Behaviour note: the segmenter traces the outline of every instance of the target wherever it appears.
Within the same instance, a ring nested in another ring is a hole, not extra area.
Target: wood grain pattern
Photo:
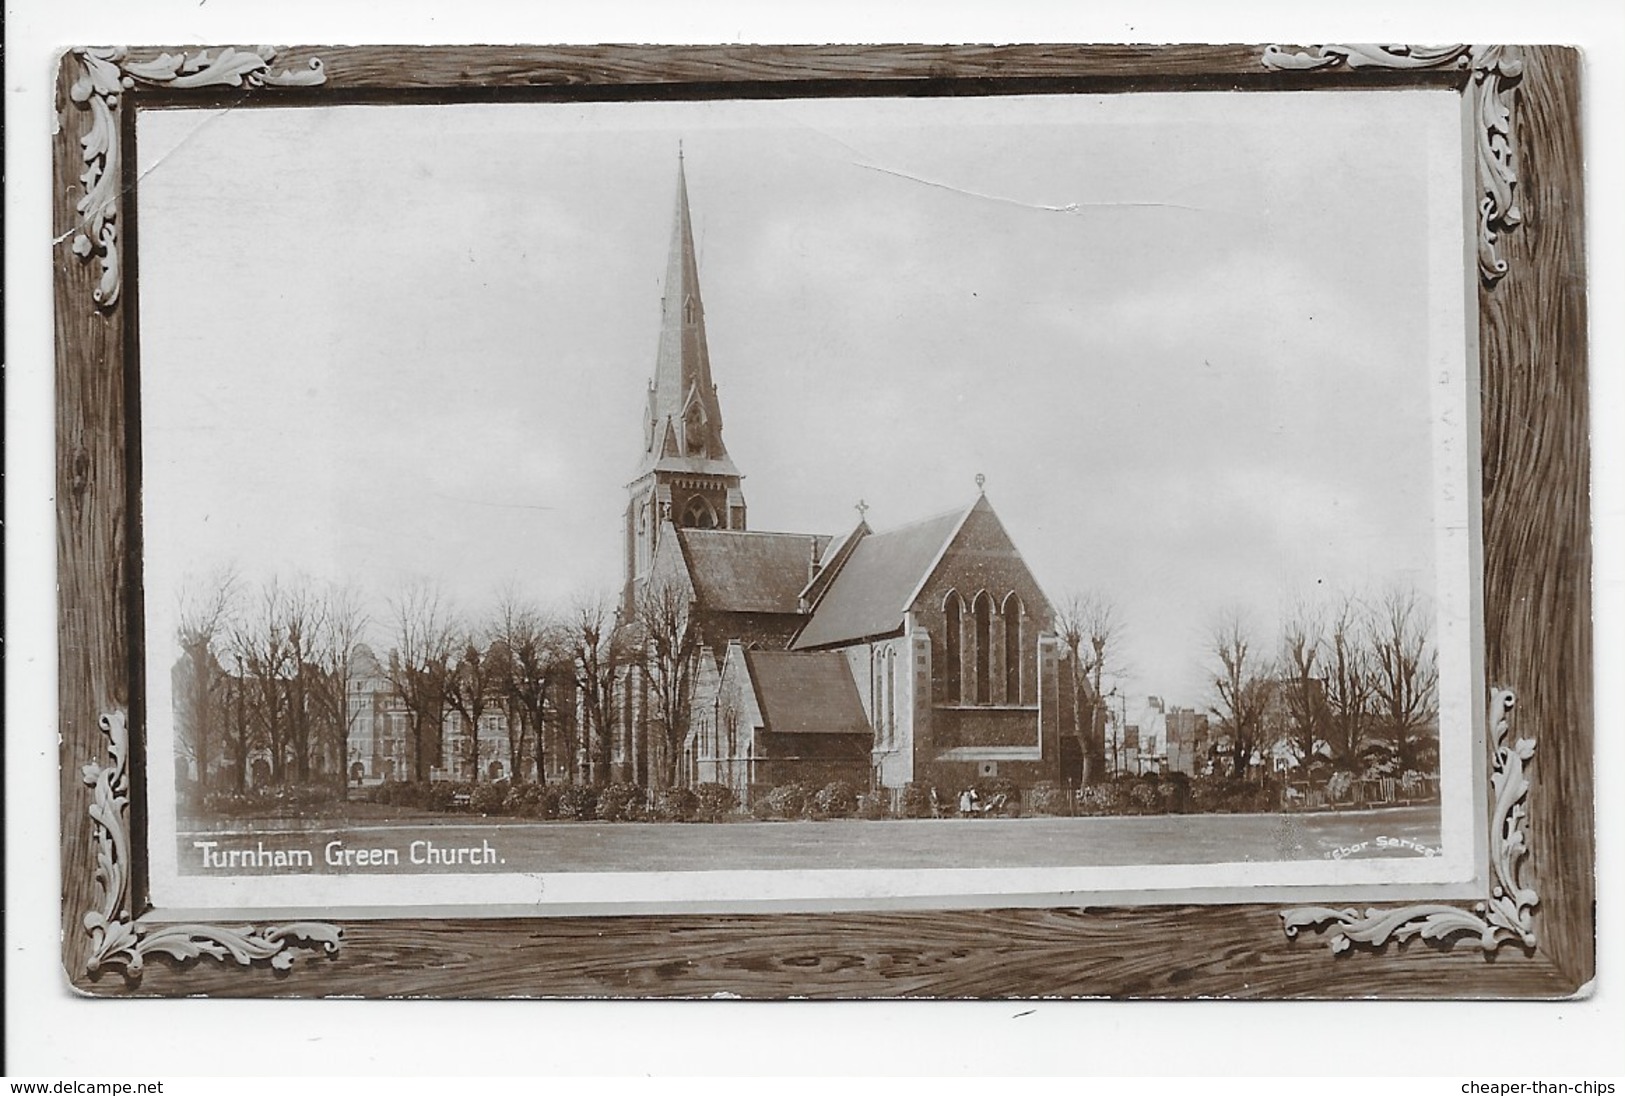
[[[62,122],[54,138],[53,223],[57,361],[57,466],[60,711],[64,962],[70,973],[82,970],[86,949],[82,912],[93,908],[89,794],[79,775],[84,762],[105,757],[97,722],[102,711],[131,702],[127,611],[132,563],[128,540],[124,313],[98,313],[90,300],[99,271],[73,254],[69,239],[78,219],[81,126],[68,93],[74,74],[66,62],[58,72],[57,107]]]
[[[139,569],[134,565],[129,441],[132,293],[112,315],[91,307],[92,272],[61,243],[56,248],[63,897],[64,962],[75,984],[91,995],[705,997],[720,993],[754,998],[967,997],[1566,997],[1590,979],[1594,966],[1590,588],[1584,290],[1576,54],[1572,49],[1529,49],[1517,120],[1524,224],[1504,240],[1511,273],[1481,298],[1487,666],[1493,680],[1519,690],[1519,724],[1537,737],[1531,828],[1541,944],[1536,954],[1508,948],[1492,956],[1416,943],[1334,958],[1314,935],[1286,940],[1274,905],[920,913],[350,922],[338,959],[308,958],[288,972],[154,960],[135,986],[114,975],[84,978],[82,915],[92,904],[86,791],[78,771],[104,749],[96,720],[102,709],[139,700],[129,658]],[[1265,73],[1256,46],[599,47],[555,48],[291,48],[278,52],[279,67],[324,59],[329,87],[256,98],[239,92],[140,93],[154,107],[227,99],[242,103],[883,94],[968,94],[1145,88],[1462,86],[1465,73]],[[73,229],[80,163],[68,68],[57,79],[64,124],[56,136],[56,234]]]
[[[1530,795],[1532,858],[1543,902],[1536,926],[1553,961],[1582,982],[1594,968],[1594,810],[1592,784],[1593,728],[1586,310],[1577,52],[1544,46],[1530,50],[1518,106],[1519,148],[1524,225],[1505,238],[1512,274],[1495,291],[1481,294],[1484,430],[1483,473],[1487,669],[1492,679],[1516,685],[1520,698],[1519,724],[1534,731],[1539,742]]]
[[[1089,911],[1031,910],[845,915],[355,923],[346,927],[346,945],[338,960],[304,959],[285,975],[223,967],[185,968],[154,961],[136,994],[203,993],[264,997],[337,995],[511,997],[705,997],[721,993],[755,999],[1071,997],[1322,999],[1374,996],[1415,999],[1567,996],[1574,985],[1546,958],[1507,952],[1490,961],[1470,949],[1443,950],[1421,945],[1333,957],[1317,938],[1285,941],[1274,908],[1193,906]],[[108,977],[91,992],[130,992],[120,980]]]

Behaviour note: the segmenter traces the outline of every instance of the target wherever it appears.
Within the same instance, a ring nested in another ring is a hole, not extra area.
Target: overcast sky
[[[356,579],[380,599],[411,575],[433,576],[471,607],[509,581],[545,600],[619,583],[624,489],[642,448],[642,393],[653,369],[680,138],[685,152],[714,377],[755,529],[844,532],[861,497],[877,530],[971,502],[976,475],[1047,592],[1102,589],[1121,607],[1130,689],[1204,706],[1203,637],[1220,611],[1240,607],[1269,635],[1286,604],[1315,591],[1435,584],[1439,371],[1462,358],[1459,99],[1444,91],[642,104],[441,106],[145,112],[140,117],[140,293],[148,614],[159,635],[181,578],[231,560],[253,578],[274,571]]]

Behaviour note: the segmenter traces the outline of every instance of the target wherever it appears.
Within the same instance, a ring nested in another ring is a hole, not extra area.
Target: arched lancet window
[[[641,574],[648,570],[652,554],[652,549],[650,537],[652,520],[652,507],[650,501],[646,499],[637,506],[635,525],[637,573]]]
[[[991,702],[991,691],[993,676],[992,622],[993,610],[992,600],[985,591],[977,596],[973,607],[975,634],[975,695],[977,704],[987,704]]]
[[[871,706],[876,733],[877,745],[884,746],[885,728],[883,713],[884,705],[884,660],[880,651],[876,648],[873,652],[873,665],[871,699]]]
[[[894,744],[896,736],[896,667],[895,649],[887,648],[885,668],[886,693],[886,737],[888,746]]]
[[[1022,668],[1025,658],[1022,642],[1022,619],[1024,608],[1020,598],[1012,591],[1004,600],[1002,610],[1004,629],[1005,681],[1005,698],[1007,704],[1018,704],[1023,702],[1022,685]]]
[[[945,627],[944,662],[948,704],[958,704],[962,702],[963,694],[962,669],[962,602],[957,592],[950,592],[944,601]]]
[[[703,496],[694,496],[689,500],[682,514],[681,524],[687,528],[715,529],[718,523],[716,511]]]

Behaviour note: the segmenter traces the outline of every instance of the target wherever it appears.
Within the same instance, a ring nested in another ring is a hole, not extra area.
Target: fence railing
[[[1436,776],[1416,776],[1408,779],[1385,777],[1356,780],[1341,789],[1335,789],[1328,784],[1315,785],[1305,781],[1287,783],[1283,795],[1283,808],[1309,810],[1342,807],[1372,807],[1430,801],[1439,796],[1439,782]]]

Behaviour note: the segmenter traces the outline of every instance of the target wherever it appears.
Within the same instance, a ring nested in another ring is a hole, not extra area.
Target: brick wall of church
[[[991,510],[974,509],[914,605],[913,623],[929,636],[931,704],[915,717],[915,780],[949,790],[981,776],[983,767],[991,761],[999,774],[1024,786],[1060,778],[1057,673],[1053,640],[1042,639],[1050,624],[1050,606],[1036,581]],[[983,592],[992,600],[988,636],[992,655],[984,695],[978,687],[978,639],[974,604]],[[947,630],[950,615],[944,605],[953,594],[961,599],[957,692],[954,687]],[[1019,604],[1016,646],[1010,646],[1005,609]],[[1022,761],[996,755],[1011,748],[1042,749],[1039,757]],[[995,756],[976,758],[979,749]],[[939,755],[955,750],[951,760]]]

